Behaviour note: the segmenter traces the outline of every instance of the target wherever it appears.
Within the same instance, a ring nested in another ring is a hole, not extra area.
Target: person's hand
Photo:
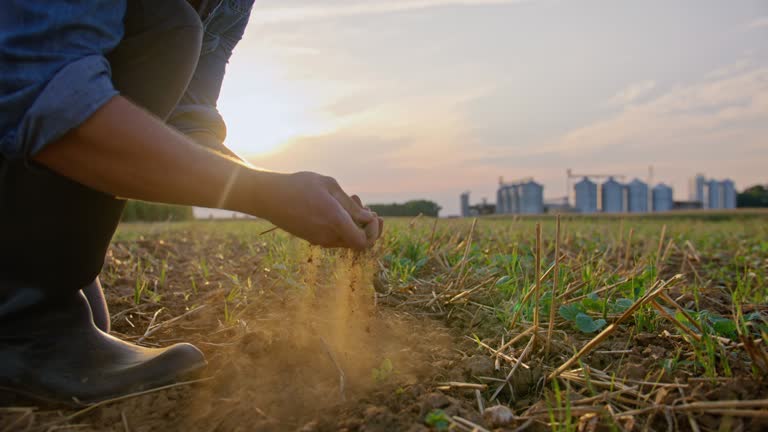
[[[299,172],[292,174],[274,174],[269,184],[267,195],[268,202],[256,203],[261,209],[259,214],[286,231],[317,245],[325,247],[344,247],[360,250],[371,247],[380,236],[384,221],[374,213],[363,207],[358,197],[351,197],[345,193],[333,178],[310,172]]]
[[[371,245],[377,240],[378,240],[383,232],[383,225],[384,223],[383,218],[379,217],[376,213],[371,211],[369,207],[364,207],[359,196],[355,195],[350,196],[356,204],[360,207],[370,212],[375,216],[375,220],[363,227],[366,233],[366,238],[371,241]]]

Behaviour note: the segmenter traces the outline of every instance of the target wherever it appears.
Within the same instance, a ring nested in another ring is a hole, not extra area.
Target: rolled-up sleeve
[[[0,20],[0,151],[8,158],[24,158],[33,155],[88,119],[92,114],[118,93],[112,84],[110,65],[104,56],[117,46],[122,37],[125,1],[85,1],[62,4],[40,1],[19,0],[4,2],[4,11]]]

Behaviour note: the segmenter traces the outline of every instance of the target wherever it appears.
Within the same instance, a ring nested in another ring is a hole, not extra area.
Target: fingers
[[[336,226],[338,236],[342,242],[344,247],[359,250],[365,249],[368,245],[368,239],[366,231],[360,228],[357,223],[353,220],[351,215],[343,208],[339,208]]]
[[[364,227],[364,231],[366,236],[367,243],[367,247],[372,247],[380,235],[378,218],[377,216],[377,220],[372,221]]]
[[[363,208],[359,197],[352,198],[344,192],[335,180],[331,178],[328,178],[330,194],[336,199],[358,225],[366,225],[375,219],[373,215],[370,211]]]

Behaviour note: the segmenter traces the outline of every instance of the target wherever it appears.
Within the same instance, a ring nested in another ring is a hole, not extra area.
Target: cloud
[[[747,29],[750,30],[765,28],[768,28],[768,16],[762,16],[764,17],[759,17],[751,21],[747,24]]]
[[[364,1],[354,0],[356,1],[346,1],[318,6],[313,2],[291,7],[287,6],[262,7],[259,14],[254,15],[254,20],[263,23],[282,23],[286,22],[338,18],[361,15],[398,12],[417,9],[448,6],[473,6],[520,3],[526,0],[412,0]]]
[[[647,80],[641,82],[633,83],[613,96],[608,102],[608,106],[624,106],[630,104],[647,95],[656,87],[656,82],[651,80]]]
[[[675,88],[657,98],[633,105],[612,116],[569,132],[548,148],[566,152],[594,151],[617,146],[624,148],[635,146],[663,148],[680,144],[695,145],[692,137],[704,138],[718,129],[768,129],[768,66],[744,71],[732,76],[722,77]]]

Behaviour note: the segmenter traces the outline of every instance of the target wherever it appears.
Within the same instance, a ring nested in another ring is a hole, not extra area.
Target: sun
[[[275,151],[282,145],[298,137],[321,133],[333,128],[333,120],[323,113],[322,106],[327,103],[311,83],[292,80],[277,65],[257,59],[247,59],[243,62],[230,64],[227,72],[219,101],[218,108],[227,123],[227,146],[242,156],[259,155]]]

